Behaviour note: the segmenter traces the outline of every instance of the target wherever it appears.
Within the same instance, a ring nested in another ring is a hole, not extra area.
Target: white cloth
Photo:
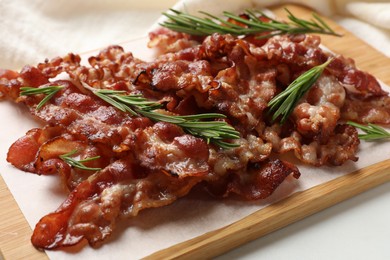
[[[27,64],[35,64],[45,59],[72,52],[78,53],[99,48],[118,43],[137,37],[145,35],[148,29],[160,15],[163,11],[175,4],[176,0],[166,0],[162,1],[144,0],[140,1],[132,0],[58,0],[54,1],[36,0],[0,0],[0,68],[18,69]],[[363,2],[351,0],[298,0],[294,2],[308,5],[319,12],[331,16],[358,36],[362,38],[390,57],[390,3],[386,0],[367,0]],[[260,6],[265,6],[278,3],[287,2],[283,0],[216,0],[207,2],[211,12],[218,12],[247,5],[253,2]],[[198,6],[204,6],[204,0],[186,0],[179,2],[176,6],[184,6],[188,9],[196,10]]]

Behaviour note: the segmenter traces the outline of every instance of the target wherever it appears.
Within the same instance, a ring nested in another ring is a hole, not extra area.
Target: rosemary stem
[[[311,20],[307,20],[301,19],[295,16],[286,8],[289,22],[285,23],[274,19],[257,10],[246,10],[244,14],[249,19],[224,11],[223,17],[231,20],[226,20],[203,11],[198,12],[205,17],[200,17],[172,9],[170,9],[171,13],[164,12],[163,15],[169,19],[160,25],[172,30],[198,36],[206,36],[214,33],[227,34],[231,34],[236,36],[254,34],[259,34],[259,38],[271,37],[275,35],[286,34],[297,34],[312,33],[325,34],[337,36],[342,36],[330,28],[321,17],[313,12]],[[264,20],[260,18],[265,18]],[[234,21],[235,23],[229,21]]]

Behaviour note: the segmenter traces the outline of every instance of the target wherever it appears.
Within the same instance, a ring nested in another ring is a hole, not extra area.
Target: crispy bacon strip
[[[118,216],[136,216],[140,210],[144,209],[164,206],[187,194],[195,184],[199,182],[197,177],[179,178],[165,174],[160,171],[151,172],[132,163],[130,158],[116,161],[101,171],[82,182],[71,192],[66,201],[54,212],[42,218],[35,227],[31,240],[36,247],[48,249],[74,245],[85,239],[93,246],[106,238],[111,234]]]
[[[298,179],[300,175],[299,171],[296,166],[290,163],[277,159],[275,160],[268,160],[261,163],[257,163],[245,171],[238,173],[234,173],[222,179],[218,179],[207,183],[207,188],[213,195],[227,197],[231,194],[236,194],[247,200],[253,200],[264,199],[271,195],[282,182],[291,174],[294,178]]]
[[[184,133],[180,127],[165,123],[158,123],[143,131],[138,131],[136,138],[137,142],[134,143],[135,155],[139,160],[141,165],[150,169],[157,170],[163,170],[170,174],[182,178],[188,175],[191,176],[199,176],[206,175],[209,171],[209,167],[208,163],[209,153],[207,144],[201,139]]]
[[[9,149],[7,156],[7,161],[13,164],[17,168],[24,171],[35,172],[36,169],[34,163],[36,159],[38,151],[43,144],[49,140],[58,136],[64,131],[61,127],[55,127],[47,126],[42,129],[38,128],[30,129],[26,134],[26,135],[18,139]]]
[[[158,29],[149,33],[149,38],[150,40],[148,44],[148,48],[158,48],[161,53],[177,52],[186,48],[191,47],[199,43],[191,36],[187,34],[175,32],[165,28],[158,28]]]
[[[363,123],[390,124],[390,96],[370,97],[366,99],[362,100],[357,98],[352,95],[348,95],[341,112],[342,119]]]

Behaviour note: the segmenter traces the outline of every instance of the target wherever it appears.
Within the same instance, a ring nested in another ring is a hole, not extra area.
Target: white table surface
[[[319,260],[323,259],[342,260],[348,259],[361,260],[371,259],[374,260],[390,260],[390,183],[386,183],[377,187],[295,223],[235,249],[217,258],[217,260],[244,259],[265,259],[269,260],[284,259],[292,260],[313,259]]]

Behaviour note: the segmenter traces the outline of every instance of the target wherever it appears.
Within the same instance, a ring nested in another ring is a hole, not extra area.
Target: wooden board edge
[[[37,250],[30,242],[30,238],[32,231],[28,223],[7,186],[6,185],[1,175],[0,176],[0,208],[2,212],[0,220],[0,250],[4,259],[48,259],[47,255],[42,251]],[[15,248],[15,244],[19,246]]]
[[[240,220],[232,224],[170,247],[147,256],[145,259],[209,259],[224,253],[234,248],[286,226],[356,195],[386,182],[390,181],[390,159],[356,171],[333,180],[319,185],[307,190],[295,193],[289,197],[255,212]]]

